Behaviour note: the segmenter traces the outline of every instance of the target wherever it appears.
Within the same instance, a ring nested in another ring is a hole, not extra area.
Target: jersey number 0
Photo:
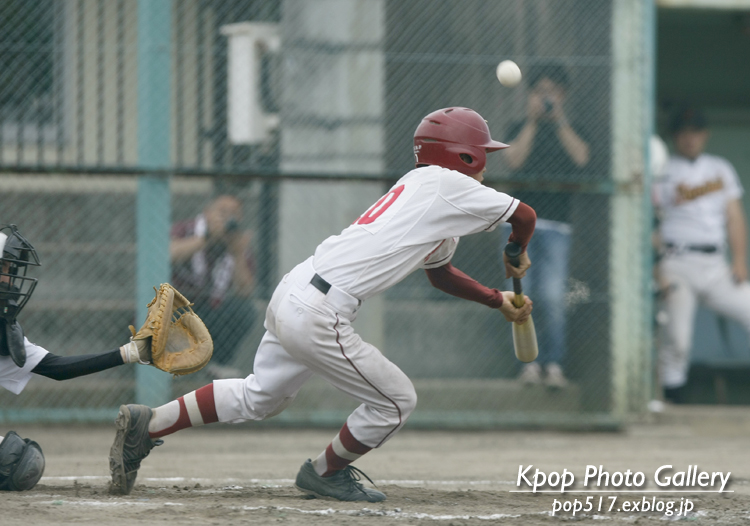
[[[404,190],[405,185],[400,185],[386,194],[381,198],[357,220],[355,224],[362,225],[367,225],[372,223],[379,217],[394,203]]]

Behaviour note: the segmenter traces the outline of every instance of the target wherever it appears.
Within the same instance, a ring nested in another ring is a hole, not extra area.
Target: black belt
[[[324,294],[328,293],[332,285],[329,283],[316,273],[311,280],[311,284],[317,289]]]
[[[715,245],[686,245],[682,246],[671,243],[666,243],[665,245],[667,249],[683,249],[689,251],[699,252],[706,253],[715,253],[719,251],[719,247]]]

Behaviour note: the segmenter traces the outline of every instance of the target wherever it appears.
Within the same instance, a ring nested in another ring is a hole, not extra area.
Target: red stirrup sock
[[[352,462],[371,450],[371,448],[358,441],[350,432],[346,422],[342,428],[327,447],[312,463],[316,473],[324,477],[332,475],[336,472],[342,470]]]
[[[149,437],[156,438],[166,436],[182,429],[217,422],[218,418],[215,405],[213,387],[213,383],[189,393],[167,404],[153,410],[153,415],[149,425]]]

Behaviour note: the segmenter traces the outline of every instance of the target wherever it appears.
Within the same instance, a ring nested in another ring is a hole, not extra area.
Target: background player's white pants
[[[684,385],[687,381],[696,308],[698,300],[722,315],[737,321],[743,325],[746,331],[750,334],[750,283],[736,284],[732,279],[731,271],[722,254],[708,254],[690,251],[666,256],[662,261],[659,269],[663,278],[667,280],[670,288],[665,301],[667,320],[660,330],[659,359],[659,372],[662,386],[666,388],[675,388]]]
[[[214,392],[217,414],[221,422],[240,422],[248,420],[261,420],[278,414],[290,404],[303,384],[314,374],[318,374],[334,386],[363,402],[347,419],[349,429],[354,437],[366,446],[379,447],[402,426],[416,405],[416,393],[409,378],[376,348],[362,340],[354,331],[351,325],[359,307],[359,301],[334,286],[326,296],[309,283],[315,272],[310,258],[286,275],[275,291],[267,310],[265,323],[266,331],[256,354],[253,374],[244,379],[214,380]]]

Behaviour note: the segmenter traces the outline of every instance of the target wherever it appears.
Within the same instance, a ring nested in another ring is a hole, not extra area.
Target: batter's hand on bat
[[[503,257],[506,273],[506,278],[523,278],[531,264],[529,257],[527,252],[523,252],[519,257],[519,265],[516,267],[511,264],[507,255],[503,252]]]
[[[515,293],[512,291],[503,291],[503,304],[498,308],[507,321],[522,324],[529,318],[533,307],[533,303],[526,295],[524,298],[525,302],[524,306],[520,308],[516,308],[513,303],[513,299],[515,298]]]

